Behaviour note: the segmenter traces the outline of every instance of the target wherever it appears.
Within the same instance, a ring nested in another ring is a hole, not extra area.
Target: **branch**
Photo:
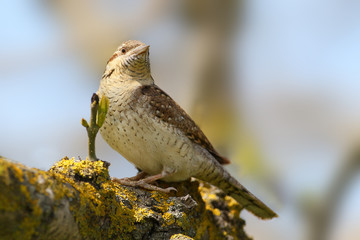
[[[97,161],[99,159],[96,157],[95,146],[95,142],[96,136],[99,130],[103,124],[104,123],[109,106],[109,100],[103,95],[100,101],[98,96],[95,92],[92,96],[91,101],[91,110],[90,123],[89,123],[83,118],[81,121],[82,125],[86,128],[88,136],[88,151],[89,159],[93,161]]]
[[[344,160],[344,164],[338,170],[334,178],[327,191],[324,195],[323,201],[315,205],[310,205],[310,208],[307,210],[309,214],[309,221],[311,224],[310,235],[310,239],[315,240],[323,240],[328,239],[328,235],[336,216],[336,212],[339,208],[339,204],[340,204],[345,192],[353,179],[359,173],[360,167],[360,149],[357,145],[351,153]]]
[[[79,160],[65,158],[58,162],[48,171],[44,171],[32,168],[0,158],[0,236],[5,239],[150,239],[249,239],[243,229],[245,223],[239,216],[241,208],[234,200],[215,188],[197,181],[191,181],[171,184],[178,189],[178,193],[168,194],[122,186],[110,180],[108,169],[109,164],[101,161]]]

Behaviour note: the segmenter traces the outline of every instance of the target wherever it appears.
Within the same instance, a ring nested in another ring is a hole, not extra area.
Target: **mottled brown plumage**
[[[230,163],[227,159],[219,155],[201,130],[184,110],[167,94],[155,85],[150,73],[149,52],[149,46],[137,41],[130,40],[123,43],[109,60],[102,78],[98,92],[99,96],[105,95],[109,100],[109,110],[103,126],[100,130],[101,134],[110,146],[121,154],[142,171],[138,176],[128,179],[116,180],[123,184],[142,187],[147,189],[168,192],[176,189],[172,188],[162,189],[150,184],[159,179],[169,182],[182,181],[194,177],[210,183],[220,188],[235,199],[245,208],[260,218],[267,219],[275,217],[275,213],[245,188],[220,165]]]
[[[172,125],[179,129],[195,144],[199,144],[210,152],[220,164],[228,164],[231,162],[226,158],[221,156],[214,148],[202,131],[197,125],[183,109],[166,93],[162,90],[156,85],[148,85],[138,88],[134,93],[134,98],[136,99],[134,107],[136,108],[136,102],[140,100],[149,103],[151,109],[156,117],[167,123]]]

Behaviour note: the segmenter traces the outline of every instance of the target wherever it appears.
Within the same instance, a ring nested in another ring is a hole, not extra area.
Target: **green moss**
[[[65,158],[55,164],[48,172],[35,169],[31,169],[24,166],[6,161],[0,161],[0,186],[1,190],[0,199],[0,214],[16,213],[17,218],[2,224],[0,216],[0,233],[10,237],[3,239],[42,239],[37,235],[47,227],[48,212],[54,212],[60,206],[62,201],[67,201],[71,212],[80,234],[83,239],[134,239],[133,233],[141,230],[146,232],[155,227],[151,224],[157,224],[164,229],[175,229],[179,233],[184,233],[197,239],[201,239],[205,236],[209,236],[209,239],[221,239],[231,235],[235,239],[240,226],[235,224],[227,228],[219,228],[218,223],[227,211],[225,218],[238,219],[241,208],[231,197],[225,197],[226,211],[213,204],[216,200],[224,202],[224,198],[220,197],[207,185],[199,185],[198,181],[171,184],[179,190],[176,194],[168,194],[122,186],[110,180],[107,164],[101,161],[78,160]],[[39,198],[38,194],[42,194],[54,202],[50,210],[44,210],[42,201],[46,200]],[[177,238],[181,239],[192,239],[190,238]]]
[[[92,238],[95,236],[101,236],[104,238],[121,238],[126,239],[131,237],[126,233],[131,233],[135,228],[135,223],[141,222],[145,219],[153,214],[152,210],[144,208],[139,208],[136,203],[136,197],[133,192],[129,191],[110,180],[107,167],[102,161],[95,161],[85,160],[81,161],[72,159],[65,158],[53,166],[50,170],[56,178],[62,181],[70,183],[79,193],[78,197],[79,199],[78,203],[71,206],[70,210],[74,213],[75,219],[79,227],[81,235],[85,238]],[[130,204],[130,206],[125,205],[124,202]],[[117,198],[123,200],[118,202]],[[106,225],[101,226],[101,222]]]
[[[226,196],[222,192],[215,188],[210,186],[209,184],[204,183],[199,186],[199,191],[202,197],[205,202],[205,206],[206,212],[203,219],[202,223],[197,232],[195,239],[200,239],[206,234],[210,233],[209,238],[210,240],[223,239],[227,239],[228,235],[232,239],[248,239],[244,232],[241,231],[245,223],[243,220],[238,217],[242,208],[232,197]],[[218,226],[221,225],[224,219],[231,224],[227,224],[226,226]],[[221,210],[217,206],[222,206]],[[220,202],[222,204],[213,204]],[[220,228],[223,231],[219,231]]]
[[[74,182],[75,181],[83,181],[90,182],[94,184],[102,184],[110,179],[107,165],[102,161],[92,161],[87,159],[85,160],[76,160],[73,158],[69,159],[65,158],[60,161],[54,164],[49,171],[56,174],[60,174],[62,177],[59,178],[64,178],[68,181]]]
[[[40,226],[41,222],[42,210],[38,203],[38,200],[33,198],[34,187],[28,182],[34,182],[34,180],[29,178],[29,176],[25,175],[23,171],[26,167],[20,164],[15,164],[0,158],[0,167],[1,171],[0,178],[0,187],[2,191],[0,195],[0,214],[14,216],[16,216],[7,220],[6,224],[0,223],[0,232],[4,233],[3,236],[4,239],[31,239],[36,233],[37,228]],[[41,175],[45,173],[40,170],[37,174],[33,173],[34,177],[38,174]],[[11,237],[6,236],[11,233],[12,233]]]

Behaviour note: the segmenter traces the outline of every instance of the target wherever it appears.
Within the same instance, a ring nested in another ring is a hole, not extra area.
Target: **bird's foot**
[[[140,180],[132,180],[132,178],[125,178],[121,179],[113,178],[112,180],[122,185],[134,187],[140,187],[147,190],[156,191],[160,192],[169,193],[172,191],[177,192],[177,189],[173,187],[164,188],[158,187],[143,180],[145,180],[146,179]]]
[[[147,173],[143,171],[139,171],[136,176],[131,177],[127,178],[122,178],[121,180],[137,181],[141,180],[142,179],[143,179],[149,175],[148,173],[147,175]]]

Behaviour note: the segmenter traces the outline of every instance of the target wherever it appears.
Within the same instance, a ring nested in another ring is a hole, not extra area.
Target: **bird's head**
[[[105,72],[102,78],[117,78],[122,81],[126,80],[134,80],[139,82],[143,84],[146,84],[153,81],[150,73],[149,50],[150,46],[136,40],[129,40],[122,43],[108,61]]]

